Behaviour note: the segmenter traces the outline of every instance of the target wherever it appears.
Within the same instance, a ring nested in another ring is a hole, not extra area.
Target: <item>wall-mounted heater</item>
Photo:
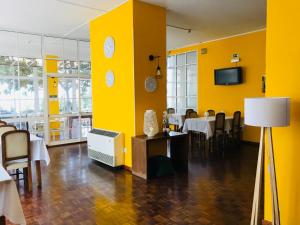
[[[90,158],[108,165],[114,167],[124,165],[124,137],[123,133],[118,132],[99,129],[93,129],[87,134],[88,151],[88,155]]]

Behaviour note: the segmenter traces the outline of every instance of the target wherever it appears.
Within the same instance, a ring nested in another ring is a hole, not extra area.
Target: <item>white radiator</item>
[[[99,129],[93,129],[87,134],[88,152],[88,156],[93,159],[113,167],[124,165],[124,137],[123,133],[105,130]]]

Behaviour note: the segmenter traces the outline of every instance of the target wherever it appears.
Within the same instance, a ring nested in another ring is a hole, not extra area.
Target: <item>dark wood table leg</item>
[[[41,166],[40,161],[35,161],[36,170],[36,174],[38,186],[40,188],[42,187],[42,183],[41,172]]]
[[[0,225],[5,225],[6,224],[5,217],[6,216],[1,216],[0,219]]]

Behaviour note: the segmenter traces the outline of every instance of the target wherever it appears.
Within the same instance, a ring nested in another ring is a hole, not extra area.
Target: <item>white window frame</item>
[[[168,82],[168,79],[167,81],[167,85],[170,83],[175,84],[175,92],[176,92],[175,96],[168,96],[168,93],[167,96],[167,105],[169,105],[168,103],[168,99],[171,98],[175,99],[175,109],[176,113],[181,113],[179,112],[178,103],[178,98],[185,98],[185,105],[184,110],[185,110],[192,107],[187,107],[187,103],[189,98],[196,98],[196,104],[195,108],[191,108],[194,109],[197,113],[198,109],[198,52],[195,50],[191,51],[189,51],[172,55],[169,55],[168,58],[171,57],[175,57],[175,65],[173,66],[168,66],[167,69],[171,69],[174,70],[175,76],[175,82]],[[188,84],[192,83],[187,81],[188,77],[187,73],[189,65],[190,66],[195,66],[196,68],[196,96],[188,96],[187,94],[188,88]],[[177,69],[181,67],[185,67],[185,81],[180,83],[177,79]],[[178,83],[185,84],[185,92],[186,90],[185,96],[178,96],[177,87]],[[196,63],[192,63],[188,64],[187,61],[187,54],[192,52],[196,53]],[[182,65],[177,66],[177,59],[178,55],[184,55],[185,63]],[[185,112],[181,112],[182,115]]]

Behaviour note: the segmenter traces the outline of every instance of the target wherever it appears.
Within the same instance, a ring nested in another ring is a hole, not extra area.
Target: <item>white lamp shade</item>
[[[270,97],[271,98],[245,98],[244,105],[244,123],[247,125],[262,127],[278,127],[289,126],[290,120],[290,98],[286,97],[278,97],[274,98]]]

